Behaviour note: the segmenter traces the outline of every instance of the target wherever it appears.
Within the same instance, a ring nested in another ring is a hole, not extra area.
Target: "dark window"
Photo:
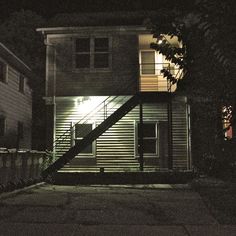
[[[94,47],[94,67],[97,68],[108,68],[109,66],[109,42],[108,38],[95,38]]]
[[[18,122],[18,128],[17,126],[18,130],[17,128],[18,132],[18,139],[23,139],[24,137],[24,126],[23,122]]]
[[[143,153],[148,154],[157,154],[158,152],[158,145],[157,140],[158,142],[158,137],[157,124],[155,123],[144,123],[143,126]],[[138,124],[138,145],[140,148],[140,141],[139,137],[140,133],[140,124]],[[139,152],[139,147],[138,149],[138,154]]]
[[[92,124],[76,124],[75,127],[75,143],[82,139],[84,138],[82,137],[84,137],[91,132],[93,127],[92,128]],[[91,144],[87,146],[81,153],[89,154],[93,153],[93,149],[92,144]]]
[[[5,119],[6,121],[5,117],[0,117],[0,137],[1,137],[5,135],[5,121],[6,123]]]
[[[2,82],[6,82],[6,77],[7,79],[6,72],[7,74],[6,68],[6,64],[4,62],[0,61],[0,81]]]
[[[20,75],[19,78],[19,91],[23,93],[25,88],[25,79],[23,75]]]
[[[76,64],[76,68],[90,68],[90,38],[80,38],[76,39],[76,59],[75,57]]]

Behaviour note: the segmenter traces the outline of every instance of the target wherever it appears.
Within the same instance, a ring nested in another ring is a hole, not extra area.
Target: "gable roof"
[[[28,66],[19,58],[10,50],[2,43],[0,41],[0,58],[1,58],[7,62],[10,65],[21,73],[28,77],[28,78],[33,76],[33,74],[29,66]]]

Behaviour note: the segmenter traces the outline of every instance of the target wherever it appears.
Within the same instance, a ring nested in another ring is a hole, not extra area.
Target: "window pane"
[[[90,38],[80,38],[76,40],[76,52],[90,52]]]
[[[76,124],[75,127],[75,138],[82,138],[86,136],[86,135],[92,131],[92,124]]]
[[[18,122],[18,137],[19,139],[23,139],[24,133],[24,127],[22,122]]]
[[[0,117],[0,137],[5,135],[5,118],[4,117]]]
[[[155,52],[151,51],[147,51],[145,52],[141,52],[141,73],[144,74],[155,74]]]
[[[97,68],[108,68],[109,66],[109,54],[107,53],[98,53],[100,54],[95,54],[94,57],[94,67]]]
[[[108,52],[109,48],[109,43],[108,38],[95,38],[95,52]]]
[[[0,81],[5,82],[6,82],[6,74],[5,76],[6,72],[6,65],[2,62],[0,60]]]
[[[144,123],[143,126],[143,135],[144,139],[146,137],[154,137],[155,139],[156,135],[156,125],[154,124]],[[140,124],[138,124],[138,128],[140,131]]]
[[[152,140],[152,139],[150,140],[143,140],[143,153],[157,154],[155,153],[157,153],[156,146],[157,148],[156,141],[157,140]],[[139,154],[139,149],[138,152]],[[140,145],[139,146],[140,148]]]
[[[88,145],[81,153],[92,153],[93,152],[92,148],[92,144]],[[75,143],[79,142],[79,140],[75,140]]]
[[[20,75],[19,80],[19,90],[20,92],[24,92],[24,89],[25,79],[23,75]]]
[[[90,68],[90,55],[88,54],[77,54],[76,57],[76,68]]]

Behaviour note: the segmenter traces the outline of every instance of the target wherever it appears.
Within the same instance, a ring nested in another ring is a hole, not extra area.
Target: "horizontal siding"
[[[135,156],[135,121],[139,121],[139,106],[137,106],[103,134],[96,140],[96,165],[93,164],[94,167],[117,168],[138,168],[139,164]],[[173,162],[174,168],[187,169],[187,126],[185,105],[184,101],[173,102],[173,125],[172,129],[173,135]],[[75,105],[73,101],[59,102],[57,104],[56,129],[56,138],[59,138],[66,130],[70,129],[71,124],[80,120],[84,116]],[[155,121],[153,122],[168,121],[167,104],[163,103],[144,104],[143,109],[143,113],[144,121]],[[63,144],[59,145],[56,151],[61,153],[69,149],[71,145],[71,135],[69,131],[64,139]],[[120,96],[118,104],[114,105],[114,104],[107,107],[107,117],[111,114],[126,101],[130,97],[124,97]],[[94,121],[98,126],[104,119],[104,111],[103,109],[96,113],[96,115],[88,120],[93,123]],[[80,158],[84,157],[80,155]],[[160,167],[156,166],[154,167],[158,168]]]
[[[19,73],[15,69],[8,65],[8,78],[7,83],[0,82],[0,114],[6,117],[6,136],[11,134],[13,139],[16,138],[17,126],[18,121],[24,122],[24,138],[25,139],[21,140],[20,147],[23,148],[31,148],[31,133],[32,111],[32,101],[31,90],[27,82],[25,84],[25,92],[23,93],[19,92]]]

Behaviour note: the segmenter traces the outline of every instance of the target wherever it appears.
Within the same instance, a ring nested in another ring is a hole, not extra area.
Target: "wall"
[[[135,132],[137,132],[135,125],[139,120],[139,105],[130,112],[98,138],[96,142],[95,162],[90,163],[99,166],[103,166],[109,160],[109,164],[114,167],[117,164],[125,167],[125,163],[127,163],[126,167],[132,166],[138,168],[138,163],[136,153]],[[173,136],[173,165],[175,169],[187,169],[189,164],[188,161],[188,141],[187,118],[186,101],[184,97],[175,97],[173,101],[173,124],[172,128]],[[83,118],[83,114],[79,108],[75,105],[74,101],[61,101],[57,103],[56,130],[56,137],[58,138],[65,133],[64,132],[70,128],[73,123],[77,122]],[[149,121],[158,122],[158,125],[165,123],[168,119],[167,107],[167,103],[160,103],[152,103],[144,104],[143,111],[144,109],[144,121]],[[69,131],[64,139],[58,147],[57,152],[62,153],[69,149],[71,145],[71,134]],[[96,123],[96,126],[104,120],[104,110],[103,108],[89,118],[88,123]],[[161,154],[160,156],[146,157],[146,164],[150,166],[151,165],[160,168]],[[117,105],[111,108],[108,107],[107,115],[111,114],[116,109],[129,98],[124,96],[119,96],[120,100]],[[161,141],[162,141],[165,134],[160,132],[159,137]],[[81,154],[78,159],[82,160],[84,158]],[[163,132],[168,132],[166,128]],[[166,145],[163,141],[162,145]],[[83,163],[78,161],[79,164]]]
[[[17,131],[17,125],[18,121],[23,122],[24,126],[24,138],[20,142],[20,148],[31,148],[31,133],[32,111],[32,99],[31,90],[27,81],[25,84],[25,93],[19,92],[19,73],[12,67],[8,65],[8,76],[7,83],[0,82],[0,115],[6,117],[6,134],[4,137],[4,141],[0,136],[0,147],[3,146],[7,139],[8,144],[10,141],[11,147],[16,147]]]
[[[47,71],[48,75],[47,80],[47,96],[53,96],[53,81],[56,76],[56,96],[63,96],[104,95],[133,94],[137,91],[139,67],[138,63],[138,37],[136,34],[128,35],[115,32],[106,33],[106,31],[96,34],[96,30],[93,32],[84,33],[82,36],[87,36],[94,35],[98,36],[109,37],[111,41],[111,68],[107,69],[95,69],[91,70],[83,69],[76,69],[74,65],[74,46],[76,37],[81,36],[81,34],[70,36],[64,35],[60,37],[58,36],[49,39],[49,44],[54,46],[47,46],[47,56],[48,54]],[[54,63],[54,55],[56,49],[56,66]],[[54,70],[57,71],[54,78]]]

